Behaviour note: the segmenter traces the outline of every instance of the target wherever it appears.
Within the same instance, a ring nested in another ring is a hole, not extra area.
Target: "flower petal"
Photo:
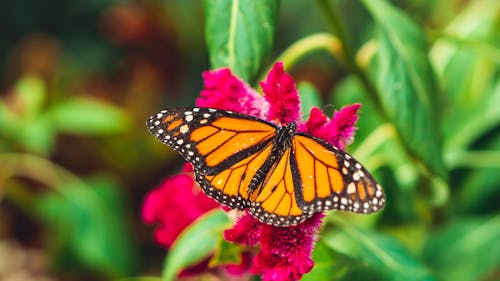
[[[254,260],[254,265],[251,270],[253,273],[262,274],[263,280],[299,280],[303,275],[311,270],[314,264],[311,258],[312,252],[318,231],[324,216],[324,213],[317,213],[310,218],[297,226],[285,227],[279,227],[263,224],[261,228],[260,243],[261,249]]]
[[[282,62],[277,62],[269,73],[265,81],[260,82],[265,98],[269,103],[270,107],[268,113],[267,120],[280,124],[287,124],[291,122],[296,122],[300,116],[300,102],[298,93],[294,79],[288,74],[284,70]]]
[[[334,145],[343,150],[345,150],[346,146],[352,142],[354,138],[354,133],[356,129],[355,125],[358,119],[357,112],[361,106],[361,104],[355,104],[343,107],[340,111],[335,111],[332,120],[326,126],[327,130],[329,130],[335,133],[335,136],[330,138]]]
[[[268,106],[268,104],[266,100],[247,84],[232,74],[230,69],[226,68],[221,68],[221,69],[210,71],[206,71],[202,74],[204,81],[204,88],[201,92],[200,97],[196,99],[196,105],[200,107],[208,107],[232,111],[249,115],[264,119]]]
[[[204,213],[218,206],[218,203],[201,192],[200,188],[196,185],[192,175],[185,173],[168,178],[161,183],[160,186],[154,189],[147,194],[143,205],[142,216],[144,221],[149,224],[159,224],[154,235],[157,243],[163,246],[170,247],[182,230],[190,224],[197,218]]]
[[[299,124],[299,131],[306,132],[331,144],[345,151],[346,146],[352,142],[356,128],[355,125],[358,119],[357,111],[358,111],[361,105],[359,104],[354,104],[342,108],[340,111],[335,111],[332,119],[330,121],[319,108],[313,107],[311,110],[309,119],[307,122]]]
[[[321,130],[329,120],[329,119],[322,111],[322,110],[317,107],[312,107],[310,111],[309,118],[306,122],[303,122],[299,123],[298,130],[301,132],[306,132],[310,134],[319,138],[321,138],[320,133]]]
[[[224,238],[229,241],[251,246],[256,245],[261,235],[261,229],[264,224],[255,219],[249,214],[245,213],[237,222],[232,228],[224,231]]]

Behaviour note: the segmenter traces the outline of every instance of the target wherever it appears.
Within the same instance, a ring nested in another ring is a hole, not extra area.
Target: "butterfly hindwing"
[[[272,150],[272,143],[268,143],[264,148],[252,153],[247,153],[243,159],[220,171],[210,174],[205,174],[195,171],[197,181],[208,196],[215,199],[218,202],[231,208],[236,208],[241,210],[250,207],[249,197],[251,192],[252,180],[263,165],[270,155]]]
[[[296,185],[290,162],[292,155],[292,150],[289,148],[284,151],[282,156],[276,161],[258,187],[255,189],[250,198],[251,204],[249,211],[252,215],[264,223],[282,226],[296,225],[312,215],[304,213],[297,203],[296,192]]]
[[[293,148],[295,152],[295,159],[291,160],[296,162],[297,172],[295,176],[300,178],[300,191],[297,195],[299,206],[306,212],[314,212],[334,209],[366,214],[374,212],[383,207],[385,202],[384,195],[380,186],[364,167],[357,161],[348,154],[334,147],[323,141],[305,134],[298,133],[293,140]]]

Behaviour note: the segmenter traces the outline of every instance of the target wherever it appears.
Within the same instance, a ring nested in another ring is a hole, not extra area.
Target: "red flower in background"
[[[156,242],[160,245],[166,247],[170,247],[181,232],[200,216],[206,212],[219,206],[215,201],[207,197],[195,183],[192,173],[192,169],[190,164],[186,164],[181,174],[166,179],[156,188],[147,194],[143,205],[142,214],[143,220],[148,224],[157,224],[158,226],[155,230],[154,237]]]
[[[292,122],[297,122],[299,131],[306,132],[342,149],[353,140],[359,104],[352,105],[335,112],[331,120],[318,108],[312,108],[309,120],[304,122],[300,120],[300,100],[293,78],[285,72],[282,63],[275,63],[266,80],[260,83],[264,96],[260,95],[237,77],[233,75],[229,69],[220,69],[203,73],[205,88],[196,102],[196,106],[223,109],[254,116],[282,126]],[[311,255],[324,214],[319,212],[299,225],[288,227],[278,227],[261,223],[245,212],[233,227],[224,232],[225,239],[237,243],[251,246],[260,245],[260,250],[254,258],[250,271],[255,274],[261,274],[264,281],[269,280],[299,280],[303,275],[311,270],[314,264]],[[143,215],[147,222],[159,222],[160,226],[156,231],[155,238],[169,246],[175,237],[174,233],[179,233],[180,225],[172,226],[172,222],[178,222],[177,216],[170,215],[160,206],[167,201],[178,206],[190,206],[194,210],[184,210],[183,218],[194,220],[197,216],[218,205],[213,200],[200,193],[193,193],[194,182],[192,175],[182,174],[166,181],[163,185],[168,186],[173,185],[178,193],[189,192],[190,199],[178,195],[180,200],[173,199],[174,195],[159,192],[150,194],[145,203]],[[183,224],[182,229],[187,225]]]

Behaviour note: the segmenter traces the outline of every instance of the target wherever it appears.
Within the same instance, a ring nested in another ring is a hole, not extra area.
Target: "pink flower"
[[[200,107],[208,107],[233,111],[260,118],[265,118],[264,114],[269,105],[266,100],[247,84],[232,74],[230,69],[225,68],[212,71],[205,71],[202,75],[204,79],[204,88],[201,92],[200,97],[196,99],[196,105]]]
[[[155,241],[160,245],[166,247],[170,247],[180,233],[195,220],[201,215],[210,210],[219,206],[217,203],[205,195],[195,183],[192,175],[189,172],[187,164],[183,173],[166,179],[156,188],[152,190],[147,194],[143,205],[142,214],[143,220],[148,224],[157,224],[158,226],[155,230],[154,235]]]
[[[267,115],[267,120],[279,124],[285,124],[297,121],[300,116],[300,102],[298,93],[295,82],[291,76],[285,72],[282,63],[278,62],[273,66],[265,81],[260,82],[264,95],[265,99],[269,102],[270,106]]]
[[[261,233],[261,228],[263,224],[257,220],[247,213],[238,219],[236,224],[231,229],[225,230],[224,234],[224,238],[228,241],[234,242],[245,245],[252,246],[256,245],[258,243]]]
[[[310,113],[310,117],[307,122],[299,124],[299,131],[306,132],[318,138],[322,139],[335,146],[343,150],[344,150],[346,146],[352,142],[354,137],[354,133],[356,129],[355,125],[358,119],[357,112],[361,105],[359,104],[355,104],[344,107],[339,111],[335,111],[331,120],[317,107],[313,107]]]
[[[280,281],[293,280],[299,280],[303,275],[311,270],[314,264],[311,256],[315,240],[324,215],[323,213],[317,213],[310,218],[297,226],[285,227],[279,227],[263,224],[260,239],[261,249],[254,261],[254,267],[250,270],[254,273],[262,274],[263,281],[272,280]]]

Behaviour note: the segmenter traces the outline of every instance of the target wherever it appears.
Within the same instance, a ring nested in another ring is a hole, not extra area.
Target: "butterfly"
[[[242,210],[247,209],[252,216],[264,223],[277,226],[289,226],[299,224],[317,212],[334,209],[367,214],[377,211],[384,206],[385,198],[381,187],[365,168],[350,155],[322,140],[305,133],[297,132],[297,126],[294,122],[280,127],[272,123],[250,116],[223,110],[193,107],[163,110],[151,116],[147,122],[148,129],[155,137],[175,150],[187,161],[193,165],[196,180],[206,195],[229,208]]]

